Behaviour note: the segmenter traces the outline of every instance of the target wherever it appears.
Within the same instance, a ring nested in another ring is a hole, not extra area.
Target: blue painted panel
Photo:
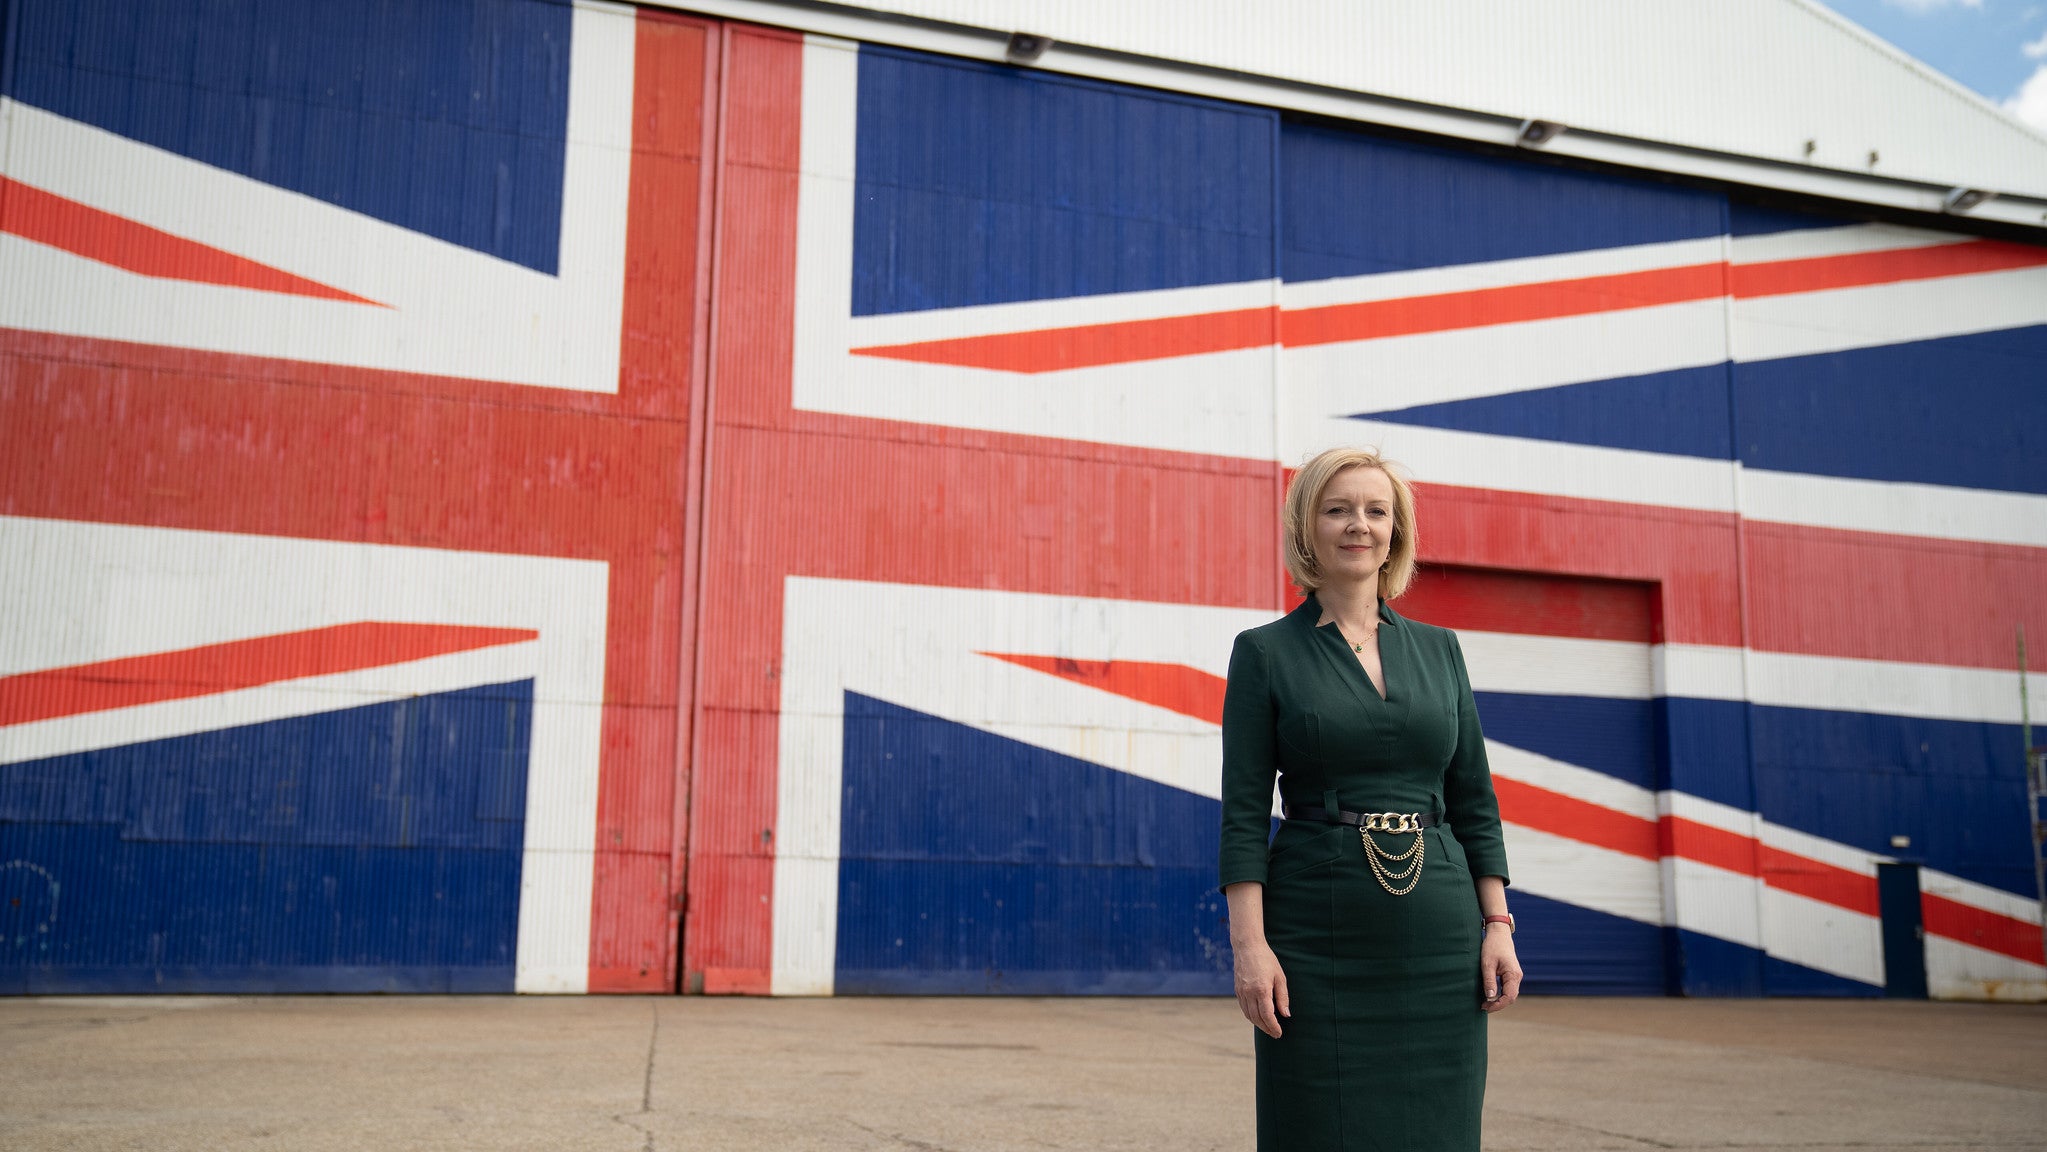
[[[2035,895],[2030,852],[2020,734],[2018,726],[1773,707],[1754,707],[1755,779],[1760,813],[1772,822],[1888,856],[1892,834],[1910,835],[1913,852],[1928,866],[2031,898]]]
[[[1718,459],[1732,459],[1732,423],[1729,405],[1730,368],[1724,363],[1628,377],[1577,383],[1476,398],[1358,414],[1354,418],[1463,431]]]
[[[1733,198],[1729,206],[1730,233],[1735,236],[1745,236],[1849,226],[1859,222],[1852,219],[1750,204]]]
[[[1749,467],[1886,481],[1903,481],[2040,494],[2047,493],[2047,392],[2047,325],[1834,353],[1738,364],[1734,375],[1740,457]]]
[[[1856,998],[1883,996],[1883,987],[1797,965],[1776,957],[1765,955],[1762,960],[1765,995],[1782,996]]]
[[[1282,276],[1294,282],[1717,236],[1726,229],[1726,204],[1720,194],[1380,138],[1339,129],[1286,124],[1281,135]]]
[[[0,991],[281,991],[510,990],[514,962],[533,682],[526,680],[0,767],[0,885],[24,902],[0,910]]]
[[[1278,124],[1272,113],[1148,91],[867,45],[860,51],[852,307],[860,315],[1267,279],[1273,275],[1273,175]]]
[[[1665,942],[1662,928],[1516,890],[1509,899],[1516,918],[1516,951],[1524,969],[1524,991],[1538,994],[1589,995],[1662,995],[1665,990]]]
[[[1473,693],[1486,737],[1556,760],[1597,771],[1651,790],[1657,787],[1657,755],[1652,701],[1492,692]]]
[[[1745,811],[1756,810],[1750,771],[1747,705],[1741,702],[1671,697],[1654,701],[1659,746],[1665,750],[1667,778],[1660,785]]]
[[[850,692],[846,696],[836,985],[843,992],[1228,993],[1231,979],[1226,921],[1215,882],[1219,802]]]
[[[565,150],[572,11],[560,0],[326,0],[311,4],[279,0],[94,0],[15,0],[16,41],[5,93],[21,101],[135,140],[550,274],[557,270]]]
[[[1685,929],[1665,928],[1671,965],[1669,991],[1675,995],[1702,996],[1753,997],[1764,995],[1762,950]]]

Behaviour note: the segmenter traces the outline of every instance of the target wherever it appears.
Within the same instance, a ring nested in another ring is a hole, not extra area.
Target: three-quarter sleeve
[[[1472,876],[1498,876],[1507,882],[1509,875],[1498,805],[1469,678],[1460,644],[1452,632],[1450,636],[1457,678],[1458,704],[1457,742],[1445,778],[1445,812],[1456,839],[1464,849]]]
[[[1267,850],[1276,766],[1275,723],[1268,658],[1248,633],[1237,636],[1229,666],[1222,722],[1223,747],[1220,850],[1220,885],[1225,886],[1242,881],[1265,882],[1267,871]]]

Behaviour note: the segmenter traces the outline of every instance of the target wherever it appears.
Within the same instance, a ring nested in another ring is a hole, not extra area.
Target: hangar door
[[[1657,832],[1658,748],[1652,696],[1651,656],[1656,608],[1654,585],[1551,575],[1426,565],[1397,607],[1408,616],[1457,630],[1467,659],[1503,815],[1514,884],[1509,899],[1519,921],[1518,948],[1532,992],[1580,994],[1661,994],[1665,986],[1662,883]]]

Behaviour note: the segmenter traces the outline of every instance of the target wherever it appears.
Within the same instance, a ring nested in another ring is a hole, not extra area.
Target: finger
[[[1237,998],[1241,1012],[1245,1019],[1256,1026],[1260,1023],[1257,1002],[1252,991],[1248,990],[1239,992]]]
[[[1279,1016],[1290,1017],[1290,1001],[1288,989],[1285,977],[1282,972],[1276,978],[1274,988],[1277,1007]]]
[[[1260,1000],[1261,1019],[1258,1026],[1275,1040],[1281,1036],[1281,1029],[1274,1010],[1274,1000],[1271,990],[1267,989],[1265,996]]]
[[[1517,999],[1523,980],[1523,973],[1517,967],[1509,970],[1505,979],[1505,992],[1503,998],[1506,1002],[1511,1003]]]

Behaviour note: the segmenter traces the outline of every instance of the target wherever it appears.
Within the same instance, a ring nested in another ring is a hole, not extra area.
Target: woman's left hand
[[[1523,974],[1514,946],[1511,930],[1505,924],[1486,924],[1481,951],[1481,981],[1484,998],[1481,1007],[1484,1012],[1496,1012],[1515,1002],[1518,997]]]

